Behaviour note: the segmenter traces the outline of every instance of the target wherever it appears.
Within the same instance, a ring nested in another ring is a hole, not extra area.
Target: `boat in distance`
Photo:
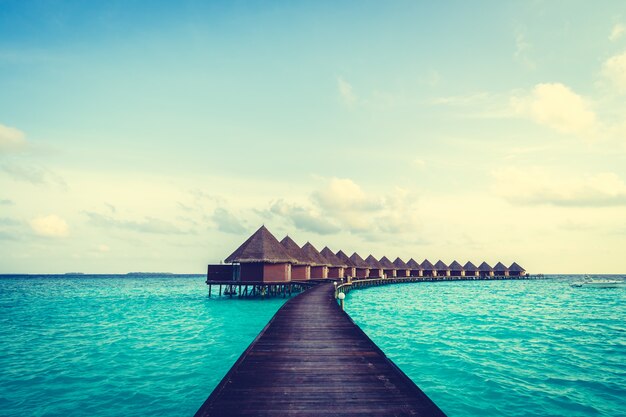
[[[617,288],[621,287],[626,286],[626,281],[618,279],[606,279],[592,278],[586,275],[583,280],[584,281],[574,282],[569,285],[577,288],[581,287],[604,288]]]

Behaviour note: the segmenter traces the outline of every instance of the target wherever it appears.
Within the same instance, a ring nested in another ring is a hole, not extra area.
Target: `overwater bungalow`
[[[338,258],[347,265],[344,269],[344,276],[347,277],[355,277],[356,275],[356,266],[352,260],[341,250],[339,250],[336,254],[337,258]]]
[[[368,265],[370,269],[369,276],[371,278],[381,278],[384,276],[383,273],[383,267],[377,259],[370,254],[365,260],[365,261]]]
[[[299,262],[287,252],[287,251],[265,226],[262,226],[225,260],[225,263],[238,264],[238,268],[234,265],[235,274],[242,282],[263,282],[267,283],[278,282],[287,282],[291,281],[291,265]]]
[[[356,252],[351,255],[349,259],[355,264],[356,272],[355,277],[360,278],[368,278],[370,273],[370,268],[367,262],[365,262]]]
[[[400,258],[398,257],[394,260],[393,265],[395,266],[396,270],[396,276],[401,277],[407,277],[411,276],[411,268]]]
[[[460,277],[465,276],[465,271],[462,265],[455,260],[449,265],[449,267],[451,276]]]
[[[340,259],[326,246],[319,252],[323,257],[331,263],[328,269],[328,278],[344,278],[344,269],[347,265]]]
[[[423,271],[423,276],[429,277],[438,275],[436,269],[432,263],[427,259],[425,259],[420,265]]]
[[[509,268],[509,275],[512,276],[525,276],[527,271],[515,262],[513,262]]]
[[[407,265],[410,269],[410,276],[418,277],[422,277],[424,275],[424,271],[421,265],[418,263],[412,258],[407,262]]]
[[[385,256],[383,256],[379,261],[383,268],[383,272],[384,276],[389,277],[396,277],[397,275],[396,268],[394,264]]]
[[[464,266],[465,276],[473,276],[478,277],[479,275],[479,269],[472,262],[468,261]]]
[[[330,266],[330,262],[323,257],[320,253],[310,242],[306,242],[302,249],[308,257],[312,259],[311,270],[310,275],[311,279],[324,279],[328,278],[328,267]]]
[[[493,267],[494,273],[497,276],[509,276],[509,269],[505,265],[500,262],[499,262]]]
[[[436,271],[436,276],[443,277],[449,277],[451,273],[450,269],[445,263],[440,260],[438,260],[438,261],[434,266],[434,267]]]
[[[494,275],[494,271],[492,267],[490,265],[485,262],[484,262],[478,267],[479,271],[479,276],[484,277],[493,277]]]
[[[298,246],[296,242],[287,235],[280,242],[281,244],[286,250],[289,255],[297,260],[297,262],[291,265],[291,280],[310,280],[310,271],[313,260]]]

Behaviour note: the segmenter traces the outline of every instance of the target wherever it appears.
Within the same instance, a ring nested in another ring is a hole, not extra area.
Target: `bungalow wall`
[[[509,276],[516,276],[514,277],[525,276],[526,274],[526,272],[524,271],[510,271],[509,274]]]
[[[332,266],[328,268],[327,278],[343,278],[344,276],[344,268],[342,267],[336,267]]]
[[[328,267],[326,266],[311,266],[310,278],[313,279],[324,279],[328,278]]]
[[[414,269],[410,270],[410,276],[415,277],[423,277],[424,275],[424,271],[420,269]]]
[[[497,276],[509,276],[509,271],[505,270],[498,270],[493,273]]]
[[[465,276],[465,271],[463,270],[451,270],[450,272],[450,276],[460,277],[461,276]]]
[[[436,270],[432,270],[427,269],[423,270],[423,276],[430,277],[432,276],[433,277],[437,276],[437,272]]]
[[[356,275],[356,268],[354,267],[346,267],[348,268],[344,268],[344,276],[347,277],[355,277]]]
[[[294,280],[309,280],[310,278],[310,269],[311,269],[310,265],[292,265],[291,268],[291,279]]]
[[[398,269],[396,273],[396,276],[399,277],[407,277],[411,276],[411,270],[407,269]]]
[[[240,266],[241,282],[287,282],[291,281],[291,264],[287,263],[279,263],[275,264],[263,263],[242,263]]]
[[[383,272],[384,273],[386,277],[396,277],[397,275],[396,269],[384,269]]]
[[[369,273],[369,277],[372,278],[382,278],[383,276],[383,270],[381,269],[370,269]]]
[[[207,281],[231,281],[235,279],[235,265],[229,264],[221,264],[217,265],[208,265],[207,270]]]
[[[370,270],[367,268],[356,268],[356,275],[354,275],[358,278],[368,278],[370,275],[369,276]]]

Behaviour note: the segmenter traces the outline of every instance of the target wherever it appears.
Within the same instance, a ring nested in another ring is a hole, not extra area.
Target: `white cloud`
[[[341,100],[346,106],[351,107],[355,105],[357,101],[357,97],[353,91],[353,86],[342,78],[340,76],[337,80],[338,89],[339,95]]]
[[[616,23],[613,27],[609,36],[609,40],[611,41],[615,41],[619,39],[626,31],[626,26],[620,23]]]
[[[337,233],[341,231],[362,235],[389,234],[398,234],[415,232],[419,225],[417,214],[415,195],[401,188],[396,187],[386,194],[366,193],[360,186],[350,179],[344,178],[330,178],[325,180],[321,187],[311,193],[308,204],[296,204],[280,200],[273,203],[269,210],[271,214],[286,217],[299,229],[324,234]]]
[[[572,133],[584,135],[594,135],[597,129],[597,121],[596,116],[587,100],[573,91],[568,87],[560,83],[537,84],[529,94],[522,97],[511,97],[511,105],[518,116],[527,117],[539,124],[546,126],[563,133]]]
[[[218,230],[226,233],[239,234],[244,233],[247,229],[236,216],[224,208],[218,206],[215,210],[211,218],[215,224]]]
[[[515,41],[516,47],[514,55],[515,59],[529,69],[535,69],[536,65],[532,59],[530,58],[530,54],[532,50],[532,46],[526,39],[525,35],[522,33],[517,33]]]
[[[0,124],[0,152],[7,152],[21,149],[26,145],[25,134],[21,131],[15,128],[7,126]]]
[[[606,60],[603,66],[602,73],[618,90],[622,92],[626,92],[626,51],[621,54],[613,56]]]
[[[492,172],[495,181],[494,192],[498,195],[513,203],[533,205],[538,204],[549,204],[559,206],[600,207],[626,205],[626,185],[622,179],[614,173],[601,173],[583,176],[569,176],[552,172],[542,168],[535,167],[522,169],[514,168],[506,168]]]
[[[65,220],[56,215],[52,214],[51,215],[35,218],[30,221],[30,226],[37,235],[48,237],[66,237],[69,233],[68,225]]]
[[[418,169],[422,170],[426,167],[426,163],[423,159],[417,158],[413,160],[413,165]]]
[[[108,252],[110,251],[110,247],[108,245],[102,244],[98,246],[98,251],[103,253]]]

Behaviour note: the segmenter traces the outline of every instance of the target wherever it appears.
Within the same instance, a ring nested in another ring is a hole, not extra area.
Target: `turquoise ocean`
[[[208,298],[203,276],[153,276],[146,278],[119,276],[84,275],[80,276],[0,276],[0,416],[140,416],[190,416],[197,410],[226,372],[285,300],[241,300],[218,297]],[[556,276],[542,281],[484,281],[406,284],[351,291],[346,300],[347,311],[375,342],[450,416],[626,416],[626,289],[569,288],[572,277]]]

